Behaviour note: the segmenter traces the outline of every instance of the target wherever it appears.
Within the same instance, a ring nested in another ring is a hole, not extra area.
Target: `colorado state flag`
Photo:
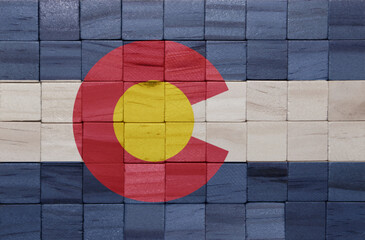
[[[247,239],[328,240],[363,240],[365,236],[365,78],[365,0],[0,0],[0,240],[118,239],[217,240]]]

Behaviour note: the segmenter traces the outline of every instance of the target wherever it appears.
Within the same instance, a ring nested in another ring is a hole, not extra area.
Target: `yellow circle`
[[[151,80],[153,81],[139,83],[130,87],[119,100],[114,110],[113,120],[114,130],[116,136],[119,142],[127,152],[137,158],[145,161],[154,162],[163,161],[176,155],[186,146],[190,139],[194,128],[194,115],[191,104],[185,94],[178,88],[170,83]]]

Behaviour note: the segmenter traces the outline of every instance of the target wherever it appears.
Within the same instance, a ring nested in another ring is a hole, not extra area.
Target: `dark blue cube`
[[[288,201],[327,201],[327,196],[328,186],[327,182],[328,174],[328,164],[323,162],[322,163],[316,162],[290,162],[289,165],[288,190]]]
[[[327,223],[326,240],[360,240],[364,239],[365,233],[364,225],[365,219],[365,203],[363,202],[354,203],[338,202],[329,202],[327,205]]]
[[[287,41],[248,41],[247,52],[247,78],[255,80],[263,80],[267,79],[272,80],[287,79],[288,66],[287,55]]]
[[[247,28],[246,39],[286,39],[287,23],[287,0],[247,0]]]
[[[17,1],[8,0],[4,1],[0,1],[0,7],[1,11],[0,18],[0,40],[38,40],[38,0],[23,0]]]
[[[285,239],[285,207],[284,203],[248,203],[246,206],[246,228],[247,230],[246,239],[250,240],[263,239]]]
[[[5,240],[41,240],[41,206],[37,204],[33,204],[31,205],[0,205],[0,239]]]
[[[82,79],[84,79],[93,66],[102,58],[107,54],[117,48],[123,46],[123,41],[89,41],[85,40],[87,41],[82,41]],[[106,66],[106,69],[109,70],[113,69],[113,67],[118,66],[120,66],[120,64],[114,64],[112,63],[108,66]],[[121,62],[123,61],[123,57],[122,55],[120,60]]]
[[[83,236],[83,206],[80,204],[46,204],[42,206],[42,240],[71,240],[81,240]]]
[[[124,204],[84,204],[84,240],[98,240],[103,239],[114,240],[118,240],[123,239],[124,213]]]
[[[330,42],[329,55],[329,80],[365,80],[365,40],[334,40]]]
[[[75,41],[42,41],[41,44],[40,76],[41,80],[81,80],[81,42]]]
[[[206,204],[206,240],[218,240],[225,239],[236,240],[245,239],[245,228],[246,224],[245,209],[245,204]]]
[[[40,40],[79,40],[79,0],[39,0],[40,30]]]
[[[39,42],[22,42],[0,41],[0,80],[39,80]]]
[[[288,52],[288,80],[328,80],[328,52],[329,46],[328,41],[289,41]]]
[[[285,240],[314,240],[312,239],[320,240],[324,240],[326,231],[326,204],[319,202],[287,202],[286,205],[286,236]]]
[[[329,39],[365,39],[365,1],[361,0],[329,0]]]
[[[211,40],[245,40],[246,20],[246,0],[227,0],[223,1],[217,0],[206,0],[205,21],[205,38]]]
[[[82,165],[79,163],[46,163],[42,164],[41,173],[41,199],[42,203],[82,203]]]
[[[210,179],[207,185],[207,203],[245,203],[247,200],[247,165],[243,163],[224,163],[220,168],[216,174]],[[210,175],[210,166],[215,164],[208,164],[208,175]],[[211,168],[216,170],[216,167]]]
[[[198,239],[205,239],[205,204],[166,204],[165,229],[165,240],[175,240]]]
[[[165,206],[161,204],[125,204],[125,223],[124,234],[126,240],[133,239],[142,239],[146,238],[151,239],[164,239],[164,226]]]
[[[83,171],[83,202],[86,203],[123,203],[124,199],[123,196],[117,194],[113,192],[103,185],[99,180],[95,178],[85,165],[84,164]]]
[[[248,168],[247,172],[248,176],[248,201],[262,201],[266,202],[275,201],[287,201],[287,185],[288,171],[286,162],[248,162]]]
[[[121,0],[81,0],[80,3],[80,16],[81,38],[84,39],[121,39]]]
[[[242,41],[207,41],[207,58],[215,67],[219,72],[224,79],[225,80],[246,80],[246,42]],[[207,80],[218,80],[215,75],[210,74],[207,71]]]
[[[0,163],[0,203],[40,203],[40,163]]]
[[[365,201],[365,173],[365,163],[347,162],[331,162],[329,166],[329,178],[328,182],[329,186],[329,201]]]
[[[288,0],[288,39],[326,39],[328,30],[328,0]]]
[[[159,40],[163,39],[163,0],[156,0],[152,1],[148,0],[123,0],[123,9],[122,32],[123,39],[128,40]]]
[[[164,39],[196,40],[200,40],[204,39],[204,10],[205,0],[165,0],[164,9]]]

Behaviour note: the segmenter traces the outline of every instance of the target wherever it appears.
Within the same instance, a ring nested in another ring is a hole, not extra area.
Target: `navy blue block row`
[[[172,203],[232,203],[261,202],[323,202],[327,201],[350,202],[365,201],[365,189],[364,185],[365,179],[365,163],[359,163],[333,162],[329,163],[321,162],[253,162],[251,163],[225,163],[206,185],[192,194],[178,200],[172,201]],[[94,178],[85,165],[80,163],[2,163],[0,170],[0,203],[9,204],[41,203],[46,204],[70,204],[85,203],[89,204],[106,203],[135,203],[131,201],[126,201],[120,196],[110,191]]]
[[[48,240],[79,240],[83,239],[92,240],[106,239],[110,240],[129,239],[169,239],[173,240],[184,239],[202,239],[213,240],[230,239],[234,240],[243,239],[249,240],[254,239],[318,240],[346,240],[363,239],[365,232],[363,225],[365,218],[365,203],[355,202],[295,202],[279,203],[271,202],[263,203],[258,202],[243,204],[42,204],[32,204],[0,205],[0,240],[35,240],[39,239]]]
[[[311,41],[302,40],[298,41],[275,40],[251,40],[247,41],[177,41],[200,53],[213,63],[225,80],[300,80],[358,80],[365,79],[365,40],[335,40],[329,41],[325,40]],[[101,58],[114,49],[130,42],[127,41],[106,41],[87,40],[83,41],[0,41],[0,80],[76,80],[84,79],[88,72]],[[207,75],[206,80],[210,81],[212,76]],[[119,60],[123,62],[123,57]]]
[[[38,31],[41,40],[115,39],[136,40],[159,39],[182,40],[180,39],[197,40],[209,39],[214,40],[275,39],[365,39],[365,2],[361,0],[228,0],[221,1],[215,0],[84,0],[16,0],[2,0],[0,4],[1,13],[0,18],[0,40],[38,40]]]

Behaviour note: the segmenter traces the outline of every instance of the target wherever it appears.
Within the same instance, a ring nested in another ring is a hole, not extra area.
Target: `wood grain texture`
[[[40,110],[41,102],[40,96],[41,94],[41,89],[39,83],[0,83],[0,121],[39,121],[40,117],[41,109]]]
[[[280,201],[287,201],[287,190],[288,168],[286,162],[279,162],[277,163],[248,163],[247,176],[248,174],[248,201],[261,201],[265,202]]]
[[[40,163],[1,163],[0,166],[0,203],[40,203]]]
[[[328,23],[328,0],[310,0],[306,1],[302,0],[288,0],[288,32],[287,34],[289,39],[327,39]]]
[[[223,1],[215,0],[207,0],[205,7],[205,39],[214,40],[245,40],[246,20],[246,0],[227,0]]]
[[[79,40],[79,0],[64,0],[60,1],[48,0],[39,0],[40,38],[40,40]]]
[[[288,121],[314,120],[327,120],[328,110],[328,81],[288,81]]]
[[[288,85],[287,81],[247,81],[247,120],[253,120],[251,121],[260,120],[266,120],[285,121],[287,118],[287,111]]]
[[[40,162],[40,122],[0,122],[0,153],[0,162]]]
[[[121,39],[121,22],[122,18],[121,13],[121,0],[84,0],[80,2],[80,17],[81,39]]]

